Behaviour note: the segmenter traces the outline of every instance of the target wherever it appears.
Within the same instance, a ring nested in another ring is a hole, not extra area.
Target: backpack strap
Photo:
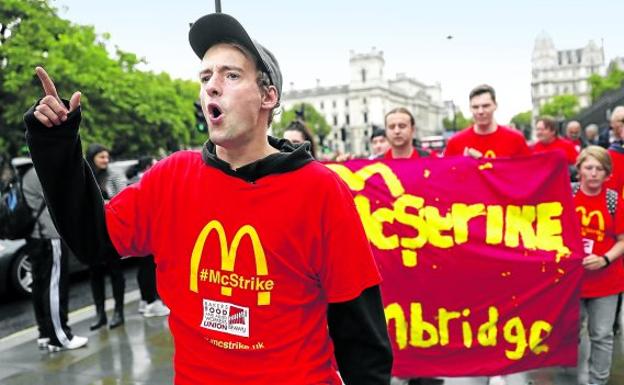
[[[615,218],[616,211],[617,209],[618,193],[614,190],[607,188],[606,193],[607,207],[609,212],[611,216]]]

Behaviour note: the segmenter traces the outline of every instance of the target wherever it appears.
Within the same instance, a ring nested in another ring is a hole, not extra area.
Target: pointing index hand
[[[41,67],[36,67],[36,73],[41,83],[45,93],[45,95],[39,104],[35,109],[34,115],[42,124],[48,127],[59,125],[67,119],[67,114],[78,108],[80,104],[80,92],[75,92],[70,99],[70,107],[69,112],[60,98],[53,82],[45,70]]]

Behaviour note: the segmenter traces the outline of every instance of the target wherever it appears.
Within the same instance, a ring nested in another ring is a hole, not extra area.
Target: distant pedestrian
[[[124,302],[125,280],[121,266],[121,260],[110,258],[94,264],[90,268],[90,280],[93,298],[95,303],[96,315],[94,322],[90,326],[90,330],[96,330],[107,324],[107,317],[105,309],[105,279],[107,275],[110,276],[113,296],[115,303],[113,315],[109,325],[111,329],[118,327],[124,323]],[[91,144],[88,148],[86,154],[87,162],[91,168],[101,192],[104,201],[108,201],[125,187],[125,185],[123,177],[109,169],[110,155],[110,151],[102,145],[98,144]]]
[[[283,138],[288,140],[292,143],[297,145],[302,144],[306,141],[309,145],[309,151],[311,155],[315,158],[317,157],[317,151],[316,146],[313,135],[310,130],[305,124],[305,123],[299,120],[293,120],[286,128],[283,134]]]
[[[376,159],[382,157],[389,150],[390,146],[386,137],[385,129],[376,127],[374,127],[371,134],[370,139],[371,154],[369,155],[369,159]]]
[[[566,126],[564,138],[573,144],[575,150],[577,154],[583,149],[588,146],[587,140],[583,137],[581,125],[578,121],[573,120],[568,122]]]
[[[69,251],[61,239],[53,223],[49,212],[44,200],[43,190],[33,166],[23,177],[23,191],[27,203],[37,217],[34,229],[27,241],[27,248],[31,265],[32,283],[32,298],[39,335],[37,342],[40,349],[46,349],[53,351],[77,349],[86,345],[89,340],[85,337],[73,335],[68,324],[68,302],[69,298],[68,265]]]

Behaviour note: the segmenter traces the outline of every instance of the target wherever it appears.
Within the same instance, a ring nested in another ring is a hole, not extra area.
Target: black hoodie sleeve
[[[328,307],[328,322],[329,332],[334,344],[335,356],[342,379],[346,385],[388,385],[390,381],[393,357],[388,335],[379,286],[376,285],[365,290],[356,298],[350,301],[338,303],[330,303]]]
[[[34,109],[38,103],[24,114],[26,129],[26,137],[35,169],[40,179],[51,215],[59,233],[80,261],[89,265],[101,263],[107,259],[119,257],[110,240],[106,227],[102,194],[88,165],[82,156],[82,148],[78,131],[81,119],[80,107],[69,114],[67,119],[63,124],[49,128],[40,123],[34,116]],[[68,106],[68,101],[63,102]]]

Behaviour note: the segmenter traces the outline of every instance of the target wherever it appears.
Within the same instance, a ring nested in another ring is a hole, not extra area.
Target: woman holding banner
[[[614,337],[613,329],[619,292],[624,291],[624,264],[618,259],[624,252],[624,218],[623,214],[624,204],[616,192],[602,186],[612,170],[612,163],[607,151],[599,146],[589,146],[580,153],[576,165],[581,183],[573,184],[574,202],[581,226],[585,256],[582,262],[585,272],[581,293],[581,311],[582,325],[587,324],[590,341],[589,372],[588,383],[598,385],[607,384],[611,367]]]

